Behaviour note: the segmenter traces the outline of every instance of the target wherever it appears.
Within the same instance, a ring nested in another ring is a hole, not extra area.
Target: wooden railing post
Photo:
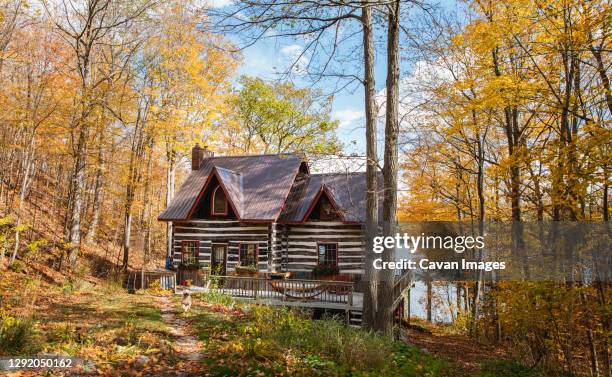
[[[283,284],[283,294],[282,301],[286,301],[286,284]]]

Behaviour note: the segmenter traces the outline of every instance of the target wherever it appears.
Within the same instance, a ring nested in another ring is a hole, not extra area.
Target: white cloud
[[[353,109],[349,108],[350,109],[345,109],[339,110],[332,112],[332,118],[339,121],[339,127],[342,128],[354,126],[355,121],[359,120],[364,118],[364,110]]]
[[[401,78],[399,85],[399,112],[400,120],[408,124],[414,124],[419,122],[427,117],[434,116],[422,106],[431,100],[432,92],[432,88],[444,82],[451,82],[453,79],[452,73],[446,65],[449,62],[436,61],[434,62],[418,61],[411,73]],[[382,88],[376,95],[377,103],[382,104],[378,109],[378,115],[380,120],[384,121],[386,109],[386,89]],[[457,72],[460,69],[453,63],[453,70]]]
[[[317,174],[324,173],[344,173],[361,172],[365,171],[366,163],[366,159],[362,156],[353,156],[349,155],[339,156],[333,156],[316,156],[310,161],[310,168],[312,172]]]
[[[302,51],[302,47],[296,44],[290,44],[292,45],[283,46],[285,47],[281,48],[281,53],[286,56],[289,57],[293,57],[300,54]]]
[[[293,73],[302,74],[306,72],[306,68],[310,61],[310,56],[306,53],[304,53],[303,47],[297,44],[293,44],[282,47],[280,51],[285,58],[287,66],[292,65],[291,69]]]

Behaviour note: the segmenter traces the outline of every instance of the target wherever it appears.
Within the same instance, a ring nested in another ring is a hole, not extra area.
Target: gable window
[[[185,265],[193,265],[197,264],[198,255],[199,241],[182,241],[181,246],[182,244],[181,257],[181,262]]]
[[[319,216],[321,220],[334,220],[337,218],[336,213],[331,203],[326,197],[322,197],[321,199],[320,206],[320,214]]]
[[[212,202],[211,215],[228,215],[228,204],[226,196],[223,190],[219,184],[214,190],[212,196]]]
[[[331,221],[336,220],[341,218],[341,217],[330,196],[331,195],[326,189],[322,189],[316,197],[311,206],[305,218],[308,219],[317,221]]]
[[[317,245],[318,251],[318,264],[322,266],[337,267],[337,243],[320,243]]]
[[[257,266],[257,256],[258,252],[257,248],[257,244],[239,244],[239,261],[241,266]]]

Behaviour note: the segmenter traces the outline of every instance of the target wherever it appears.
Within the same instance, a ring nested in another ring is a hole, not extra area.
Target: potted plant
[[[253,265],[243,266],[239,264],[239,265],[236,266],[236,274],[239,276],[244,276],[253,277],[257,276],[257,267]]]
[[[190,260],[188,261],[184,261],[179,264],[179,267],[185,270],[198,270],[200,267],[196,260]]]
[[[291,272],[269,272],[268,275],[269,279],[274,280],[282,280],[289,279],[291,276]]]
[[[334,277],[339,274],[339,270],[337,266],[333,265],[318,265],[313,269],[312,273],[315,278],[322,280],[333,280]]]

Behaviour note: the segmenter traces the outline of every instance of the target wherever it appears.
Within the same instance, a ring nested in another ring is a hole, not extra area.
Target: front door
[[[212,244],[211,263],[211,273],[214,275],[225,275],[226,271],[226,263],[225,265],[227,250],[227,244]]]

